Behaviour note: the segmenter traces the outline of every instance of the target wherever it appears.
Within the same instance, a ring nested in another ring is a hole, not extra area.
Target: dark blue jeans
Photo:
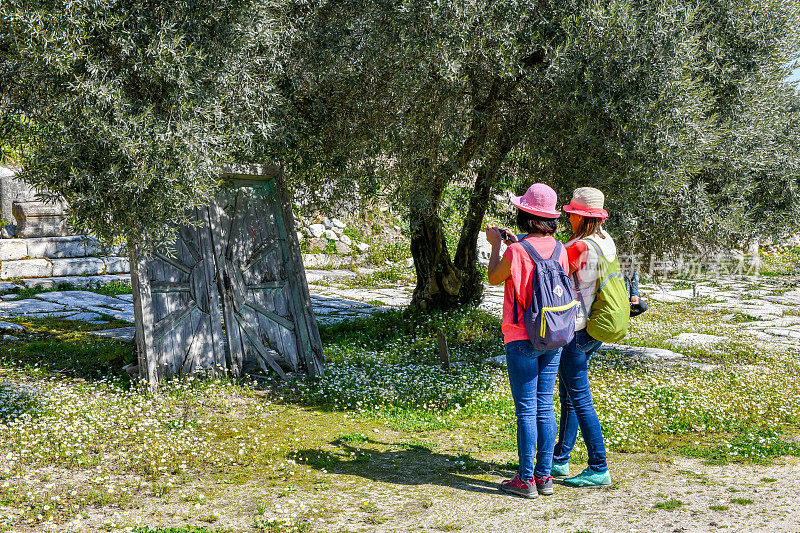
[[[561,406],[558,441],[555,446],[553,460],[557,463],[569,462],[569,457],[577,438],[579,428],[587,448],[589,467],[598,472],[603,472],[608,469],[602,431],[596,411],[593,404],[588,377],[588,364],[591,357],[599,348],[603,342],[595,339],[583,329],[576,332],[575,337],[568,345],[563,348],[559,368],[559,394]]]
[[[556,435],[556,424],[553,406],[554,387],[559,365],[560,350],[536,351],[528,340],[510,342],[505,345],[506,358],[512,396],[514,401],[517,421],[517,440],[519,460],[519,475],[523,480],[530,481],[534,475],[549,476],[552,465],[554,444]]]

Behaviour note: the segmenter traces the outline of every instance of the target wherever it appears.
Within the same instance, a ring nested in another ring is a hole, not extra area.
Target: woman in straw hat
[[[595,287],[599,272],[598,248],[606,259],[613,260],[617,254],[615,242],[601,226],[609,215],[604,208],[604,195],[600,190],[589,187],[575,189],[571,202],[562,208],[569,216],[574,235],[566,244],[569,261],[569,274],[574,275],[580,306],[573,340],[563,348],[559,371],[559,393],[561,408],[558,440],[555,447],[552,471],[552,476],[568,478],[562,482],[568,486],[584,487],[608,485],[610,481],[602,430],[592,399],[588,376],[588,364],[591,357],[603,343],[587,333],[586,324],[595,296]],[[569,477],[569,456],[575,444],[579,427],[585,442],[588,454],[588,467],[575,477]]]
[[[514,478],[503,482],[500,488],[505,492],[529,498],[553,493],[552,477],[550,473],[556,432],[553,404],[554,385],[558,370],[561,348],[541,351],[535,349],[521,320],[526,305],[533,298],[535,263],[525,246],[531,245],[542,258],[552,258],[554,254],[565,273],[568,266],[565,248],[553,238],[560,213],[556,208],[557,196],[554,190],[545,184],[538,183],[531,186],[522,197],[512,197],[511,201],[517,208],[517,226],[525,235],[520,243],[516,236],[494,227],[486,227],[486,238],[493,247],[488,268],[488,280],[494,285],[505,284],[502,326],[510,385],[517,418],[517,437],[519,468]],[[508,246],[501,260],[499,252],[501,240],[505,238]]]

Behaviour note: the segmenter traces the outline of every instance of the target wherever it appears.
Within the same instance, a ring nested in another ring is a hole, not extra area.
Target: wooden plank
[[[193,319],[185,320],[180,327],[173,331],[180,331],[180,341],[179,345],[183,351],[183,356],[176,372],[182,375],[188,375],[194,372],[195,369],[203,369],[202,365],[198,363],[198,355],[204,344],[203,333],[203,327],[206,323],[207,319],[207,315],[201,312],[193,313]]]
[[[187,275],[191,273],[191,268],[175,258],[171,257],[166,254],[156,251],[152,253],[154,257],[175,268],[183,272]]]
[[[294,323],[288,319],[260,305],[253,301],[247,301],[245,305],[250,308],[288,330],[295,330]]]
[[[151,291],[154,293],[163,293],[184,292],[186,293],[190,292],[190,286],[188,282],[184,283],[180,282],[169,282],[161,280],[155,280],[151,282]]]
[[[257,263],[263,259],[267,255],[277,250],[278,248],[278,242],[273,236],[269,236],[249,257],[242,267],[243,271],[248,271]]]
[[[241,227],[244,214],[246,198],[241,190],[235,191],[235,199],[230,216],[230,225],[227,234],[225,235],[226,243],[224,257],[228,262],[232,261],[234,257],[238,255],[239,245],[239,241],[241,238]]]
[[[191,263],[194,265],[202,259],[202,255],[195,242],[197,234],[196,228],[190,228],[183,226],[178,229],[182,244],[189,253],[193,259]]]
[[[285,261],[282,248],[278,252],[260,263],[261,279],[266,280],[281,280],[284,291],[261,291],[260,295],[267,308],[272,310],[280,316],[291,317],[292,313],[286,302],[286,292],[288,288],[286,281]],[[298,348],[298,340],[296,332],[279,327],[274,323],[265,319],[263,328],[276,337],[275,344],[276,348],[283,356],[283,360],[288,362],[293,371],[298,371],[302,366],[302,360]],[[262,211],[266,211],[266,216],[261,217],[263,230],[267,233],[273,235],[279,235],[277,226],[275,224],[275,215],[272,198],[262,197]],[[296,329],[297,324],[293,322]]]
[[[267,281],[248,285],[248,288],[259,291],[268,292],[279,292],[285,289],[286,285],[286,282],[282,280],[283,281]]]
[[[297,350],[294,332],[283,327],[263,315],[253,312],[259,332],[267,336],[270,345],[281,355],[281,361],[285,362],[293,371],[299,371]],[[263,291],[253,291],[251,297],[254,303],[267,308],[272,308],[279,312],[284,311],[275,304],[281,295]]]
[[[169,311],[168,302],[167,303],[168,295],[161,293],[152,293],[152,306],[153,312],[151,318],[154,330],[153,341],[153,347],[155,356],[154,361],[158,368],[157,372],[159,381],[166,377],[166,372],[169,362],[169,357],[168,353],[171,349],[171,343],[167,341],[166,346],[164,341],[155,337],[155,324],[169,315]],[[154,252],[149,271],[151,283],[154,281],[163,282],[166,276],[167,266]]]
[[[211,215],[208,208],[198,209],[198,216],[205,222],[205,228],[201,235],[201,253],[203,257],[202,271],[204,278],[204,284],[207,288],[209,299],[208,331],[206,341],[206,350],[210,350],[211,354],[210,360],[215,372],[219,374],[224,373],[227,367],[226,361],[219,290],[215,281],[216,272],[214,258],[214,243],[211,230],[210,219]]]
[[[135,342],[137,347],[139,375],[149,388],[153,389],[158,382],[154,353],[155,345],[153,341],[152,301],[148,276],[148,255],[142,250],[129,242],[131,273],[131,282],[133,295],[135,331]]]
[[[441,366],[444,371],[449,372],[450,368],[450,357],[449,350],[447,342],[446,337],[443,331],[439,331],[437,335],[439,354]]]
[[[293,311],[299,343],[302,347],[301,354],[307,370],[311,376],[320,377],[324,374],[324,354],[318,328],[311,304],[305,272],[303,265],[291,207],[284,183],[282,172],[276,178],[274,211],[284,258],[290,290],[288,295]]]
[[[180,324],[192,313],[197,309],[195,302],[191,301],[184,302],[178,307],[172,310],[167,316],[155,323],[154,330],[154,338],[157,343],[165,336]]]
[[[229,248],[227,240],[230,236],[232,220],[224,208],[227,199],[225,195],[221,194],[218,198],[213,201],[209,207],[209,223],[213,245],[215,263],[217,271],[217,290],[219,295],[226,332],[227,354],[230,360],[229,367],[234,376],[240,376],[243,368],[244,348],[239,328],[236,321],[232,296],[225,287],[223,272],[228,268],[225,256]]]
[[[182,324],[192,311],[194,304],[189,302],[188,293],[162,293],[156,296],[162,303],[167,314],[156,323],[154,329],[154,338],[158,344],[159,340],[162,346],[163,368],[163,378],[168,379],[173,376],[179,375],[183,352],[182,339],[177,338],[176,333],[160,335],[159,324],[167,324],[163,321],[179,319],[169,331]],[[171,264],[162,263],[162,280],[168,283],[174,283],[182,281],[187,274],[177,269],[173,268]],[[191,273],[191,264],[186,262],[186,252],[176,239],[175,254],[174,259],[180,264],[185,265]],[[184,310],[188,308],[190,313],[184,315]]]
[[[237,181],[244,180],[252,180],[258,182],[262,182],[277,176],[281,172],[281,168],[277,165],[272,163],[262,164],[232,163],[228,163],[221,166],[221,174],[223,179],[233,180]]]
[[[235,314],[236,321],[249,342],[265,362],[283,379],[288,379],[278,362],[280,354],[266,347],[261,341],[256,333],[249,326],[245,320],[241,318],[239,314]]]

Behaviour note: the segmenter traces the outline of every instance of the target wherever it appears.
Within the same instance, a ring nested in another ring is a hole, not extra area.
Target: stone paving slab
[[[92,331],[87,333],[98,336],[124,342],[132,342],[135,335],[135,329],[134,325],[129,327],[115,328],[111,329]]]
[[[51,302],[32,298],[30,299],[11,301],[4,301],[0,302],[0,316],[10,316],[25,315],[41,313],[48,313],[69,311],[70,309],[66,306]]]
[[[69,316],[70,320],[82,321],[93,324],[105,324],[109,322],[108,320],[104,319],[102,315],[92,312],[80,312]]]
[[[614,343],[603,343],[599,351],[606,352],[614,350],[618,351],[624,355],[637,357],[655,361],[672,361],[684,358],[683,354],[660,348],[640,347]]]
[[[682,333],[677,336],[666,341],[669,344],[676,347],[691,348],[712,348],[717,345],[726,341],[727,339],[721,336],[695,333]]]
[[[89,312],[108,315],[118,320],[133,323],[135,319],[134,316],[133,305],[130,303],[130,309],[122,310],[108,307],[92,306],[84,308]]]
[[[92,306],[107,307],[122,310],[126,310],[132,306],[132,302],[127,302],[115,297],[87,291],[55,291],[36,295],[37,298],[45,301],[56,302],[73,307],[87,308]]]
[[[17,324],[1,321],[0,322],[0,333],[16,334],[20,334],[25,332],[25,328],[22,326]]]
[[[4,293],[20,289],[24,287],[24,285],[20,284],[14,282],[0,281],[0,293]]]
[[[69,284],[75,287],[93,287],[106,285],[110,283],[118,283],[130,285],[130,274],[105,274],[96,276],[68,276],[58,277],[26,278],[21,280],[22,286],[32,288],[55,288],[65,284]],[[19,283],[13,287],[5,290],[12,290],[20,287]],[[0,292],[4,290],[1,285]]]

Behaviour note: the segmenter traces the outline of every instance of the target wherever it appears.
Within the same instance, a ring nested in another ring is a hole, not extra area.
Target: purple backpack
[[[573,339],[578,304],[571,280],[559,262],[563,246],[558,240],[550,258],[544,259],[531,244],[523,239],[520,243],[535,263],[535,268],[532,284],[532,296],[530,304],[523,311],[524,324],[530,340],[535,350],[551,350],[563,347]],[[513,321],[519,325],[517,306],[515,302]]]

